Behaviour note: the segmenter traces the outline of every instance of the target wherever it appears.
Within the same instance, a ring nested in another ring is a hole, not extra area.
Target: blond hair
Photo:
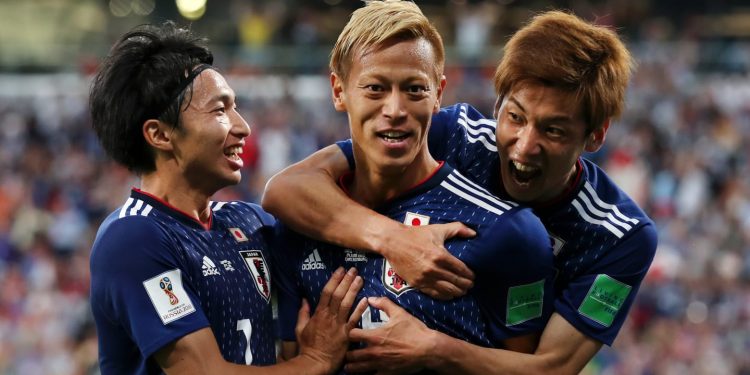
[[[424,15],[416,4],[410,1],[392,0],[384,0],[382,1],[366,1],[365,6],[354,11],[350,19],[340,34],[332,51],[329,66],[332,72],[345,81],[355,53],[362,53],[373,47],[377,47],[392,39],[410,40],[424,38],[432,45],[435,56],[435,78],[439,81],[443,73],[445,54],[442,38],[436,29]]]
[[[631,55],[616,33],[607,28],[589,23],[574,15],[559,11],[549,11],[536,16],[529,23],[514,34],[505,46],[504,54],[496,70],[494,80],[496,92],[500,98],[505,97],[519,82],[532,81],[557,88],[575,94],[580,105],[589,132],[600,127],[609,119],[619,117],[624,109],[626,91],[634,65]]]

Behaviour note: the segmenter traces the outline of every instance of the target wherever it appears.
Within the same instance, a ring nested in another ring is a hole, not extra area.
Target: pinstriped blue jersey
[[[555,265],[557,270],[555,310],[582,333],[606,344],[611,345],[622,325],[639,287],[653,259],[657,242],[656,227],[643,211],[595,164],[579,157],[576,187],[571,194],[546,207],[536,207],[535,212],[544,224],[554,241]],[[434,157],[449,162],[468,177],[504,197],[499,176],[499,160],[495,139],[495,121],[486,118],[470,105],[463,103],[444,108],[434,116],[428,139],[430,150]]]
[[[410,225],[421,225],[462,221],[477,231],[476,238],[451,240],[446,243],[446,249],[473,269],[476,275],[475,286],[466,296],[445,302],[433,299],[412,288],[395,273],[387,260],[375,254],[340,248],[293,233],[280,225],[280,234],[283,244],[275,254],[275,277],[279,300],[279,320],[282,324],[282,340],[294,340],[294,323],[301,298],[305,298],[315,306],[326,282],[337,267],[356,267],[365,281],[359,296],[387,296],[432,328],[479,345],[497,347],[503,339],[542,330],[551,311],[553,269],[550,241],[541,223],[529,210],[514,203],[497,199],[446,164],[442,164],[435,174],[425,182],[378,208],[380,213]],[[375,326],[384,319],[377,310],[365,312],[362,322],[365,328]]]
[[[126,203],[107,218],[99,228],[91,254],[91,303],[99,338],[99,362],[103,374],[154,374],[163,373],[150,356],[167,344],[204,327],[210,327],[215,336],[222,355],[228,361],[241,364],[267,365],[275,362],[275,333],[270,301],[271,278],[269,264],[268,242],[273,232],[274,219],[256,205],[240,202],[211,202],[212,214],[208,227],[154,197],[135,189]]]

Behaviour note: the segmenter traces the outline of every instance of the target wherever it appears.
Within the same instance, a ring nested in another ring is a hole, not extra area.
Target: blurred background
[[[334,141],[348,137],[346,118],[334,112],[329,97],[327,59],[336,37],[352,11],[363,3],[352,0],[209,0],[0,0],[0,374],[98,374],[95,330],[88,307],[88,255],[100,220],[121,203],[138,180],[106,158],[92,133],[87,108],[88,85],[98,63],[118,36],[138,24],[175,20],[210,38],[217,64],[237,93],[241,108],[253,131],[243,155],[246,165],[241,185],[220,192],[217,200],[238,199],[258,201],[266,179],[285,166]],[[600,0],[542,1],[520,0],[416,0],[442,33],[447,47],[447,89],[443,104],[466,101],[490,114],[494,99],[490,79],[506,39],[535,12],[555,8],[569,9],[584,18],[616,28],[640,63],[629,90],[626,114],[611,127],[605,149],[588,156],[602,166],[656,221],[660,235],[657,256],[626,324],[612,348],[605,347],[585,369],[584,374],[750,374],[750,54],[750,3],[746,0],[681,1],[677,0]]]

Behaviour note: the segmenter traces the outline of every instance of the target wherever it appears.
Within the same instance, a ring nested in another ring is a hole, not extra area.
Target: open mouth
[[[410,133],[402,131],[397,131],[394,130],[390,131],[377,132],[377,136],[389,143],[397,143],[403,141],[410,136]]]
[[[537,167],[532,166],[520,163],[516,161],[509,161],[509,168],[514,179],[517,183],[522,184],[527,184],[531,182],[534,178],[538,177],[541,173],[541,169]]]
[[[224,155],[231,160],[237,161],[240,160],[240,154],[242,154],[242,147],[240,146],[234,146],[232,147],[226,148],[224,151]]]

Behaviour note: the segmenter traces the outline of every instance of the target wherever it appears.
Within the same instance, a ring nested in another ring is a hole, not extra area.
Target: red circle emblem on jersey
[[[421,224],[421,220],[418,218],[413,218],[411,224],[413,226],[420,226]]]

